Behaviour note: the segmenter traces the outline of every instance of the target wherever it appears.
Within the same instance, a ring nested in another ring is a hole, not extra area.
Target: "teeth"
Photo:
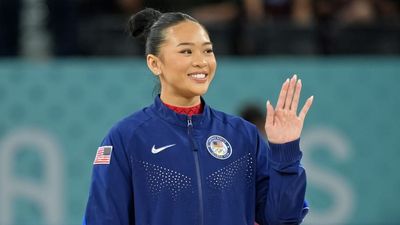
[[[197,79],[203,79],[207,76],[204,74],[191,74],[190,76]]]

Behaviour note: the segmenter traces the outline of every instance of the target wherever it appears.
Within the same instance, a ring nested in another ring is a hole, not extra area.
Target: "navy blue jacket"
[[[260,136],[255,126],[240,118],[217,111],[205,104],[203,114],[190,116],[176,113],[164,105],[158,96],[152,105],[141,110],[117,123],[110,131],[103,141],[102,146],[112,146],[110,164],[94,164],[91,187],[83,224],[91,225],[253,225],[256,220],[260,225],[291,224],[300,224],[308,210],[304,200],[306,185],[305,171],[300,165],[301,153],[298,140],[283,144],[267,144]]]

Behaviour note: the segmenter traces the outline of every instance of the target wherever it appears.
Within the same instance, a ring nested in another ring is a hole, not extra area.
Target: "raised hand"
[[[274,108],[268,100],[266,106],[267,110],[267,114],[266,119],[265,128],[267,136],[269,142],[277,144],[281,144],[295,140],[300,137],[306,115],[312,104],[313,100],[313,96],[307,99],[298,116],[297,111],[300,94],[302,86],[301,79],[297,80],[297,75],[294,75],[290,80],[288,79],[283,83],[276,107]]]

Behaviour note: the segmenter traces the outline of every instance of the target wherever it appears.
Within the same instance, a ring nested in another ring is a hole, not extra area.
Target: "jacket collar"
[[[159,95],[155,98],[154,102],[150,107],[152,110],[154,112],[160,117],[164,120],[170,123],[181,126],[187,127],[190,116],[182,114],[179,114],[167,107],[161,100]],[[201,101],[204,106],[203,111],[201,114],[196,115],[192,115],[191,118],[193,126],[193,128],[199,128],[207,126],[206,122],[207,120],[210,116],[210,108],[205,102],[203,98],[201,96]]]

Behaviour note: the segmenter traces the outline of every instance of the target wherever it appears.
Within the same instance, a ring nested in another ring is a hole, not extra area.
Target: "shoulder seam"
[[[151,120],[154,119],[154,116],[148,115],[149,114],[145,112],[141,112],[144,113],[147,117],[147,118],[139,123],[134,127],[130,130],[132,131],[130,135],[128,137],[128,142],[124,144],[131,143],[136,143],[132,141],[137,131],[140,130],[139,128],[147,123]],[[117,127],[117,132],[121,133],[121,128],[119,127]],[[132,154],[131,155],[134,159],[134,154]],[[127,151],[125,154],[129,155]],[[125,149],[127,149],[127,146],[125,146]],[[133,162],[129,162],[130,164]],[[144,108],[143,111],[145,110]],[[131,164],[130,166],[132,166]]]
[[[213,113],[214,111],[215,118],[222,122],[223,123],[222,117],[221,119],[219,115],[216,114],[221,114],[221,113],[225,114],[230,117],[235,117],[235,116],[227,114],[223,112],[217,111],[219,110],[212,109]],[[239,129],[241,133],[245,136],[248,142],[248,143],[252,143],[250,139],[249,139],[251,135],[251,133],[244,132],[243,130]],[[235,128],[232,124],[231,121],[227,120],[227,125],[228,123],[230,127],[234,129]],[[243,118],[236,116],[238,120],[239,119],[244,120]],[[246,126],[245,122],[247,121],[244,121],[244,126]],[[252,125],[251,123],[250,125]]]

